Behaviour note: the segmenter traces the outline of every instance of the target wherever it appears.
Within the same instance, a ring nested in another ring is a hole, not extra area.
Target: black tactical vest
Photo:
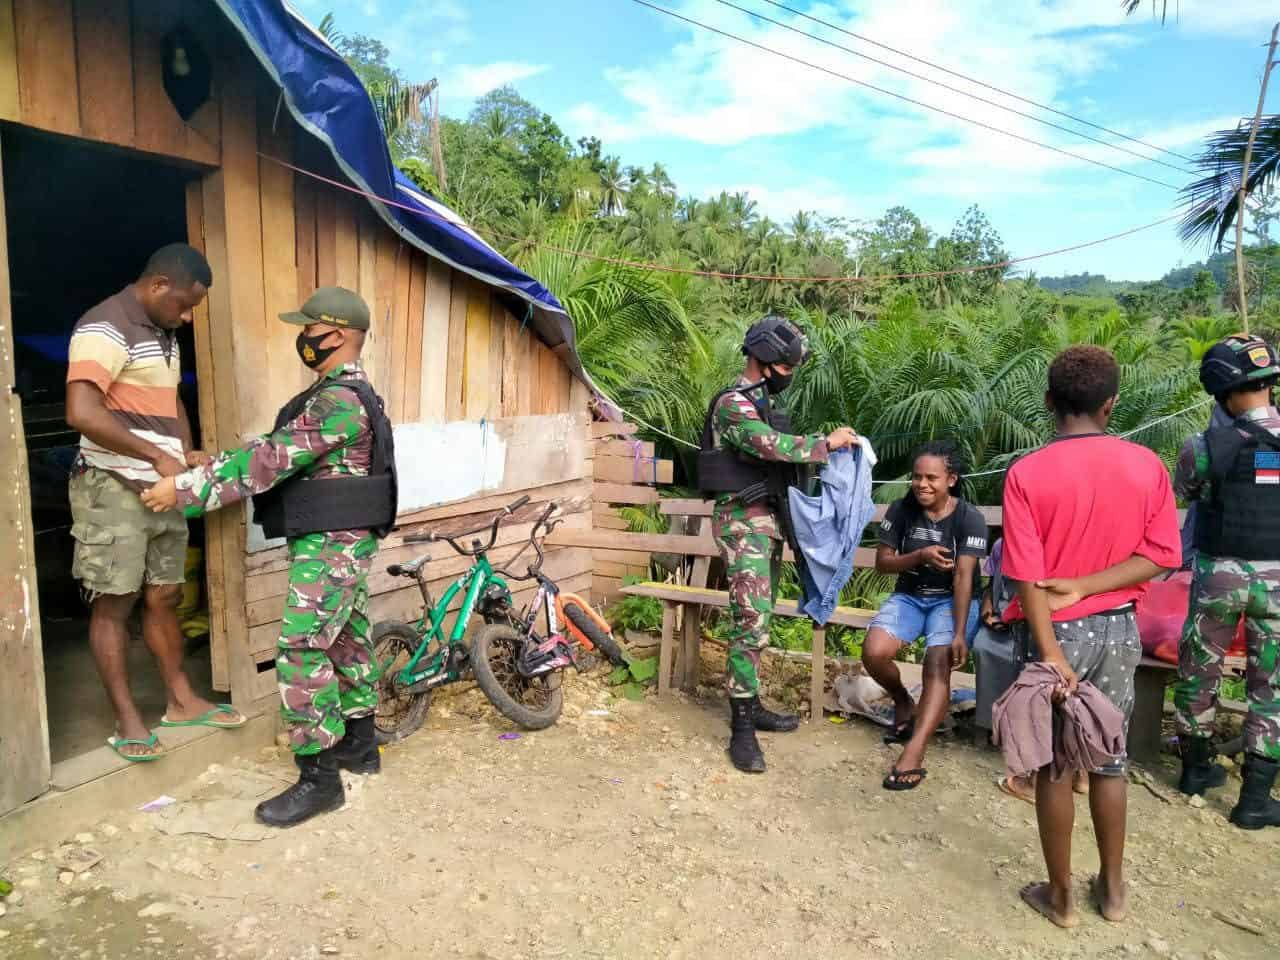
[[[1280,560],[1280,439],[1252,421],[1238,419],[1232,425],[1209,430],[1204,434],[1210,462],[1211,499],[1197,506],[1194,544],[1197,550],[1211,556],[1255,560]]]
[[[725,493],[741,494],[745,491],[757,492],[762,495],[748,497],[752,502],[767,494],[796,483],[797,473],[795,465],[765,461],[716,444],[713,424],[715,411],[722,398],[733,393],[741,393],[754,403],[761,418],[773,428],[783,433],[791,433],[791,421],[785,410],[773,408],[765,393],[763,402],[757,402],[751,397],[754,392],[764,393],[764,387],[755,388],[734,386],[721,391],[712,398],[704,423],[698,458],[698,487],[705,493],[713,496]]]
[[[322,378],[315,384],[286,403],[277,416],[273,430],[278,430],[301,414],[310,400],[325,387],[339,384],[355,392],[369,416],[373,434],[370,475],[320,478],[297,474],[270,490],[253,498],[255,521],[261,525],[266,538],[297,537],[308,533],[368,529],[381,540],[394,528],[398,505],[396,469],[392,426],[385,412],[382,400],[366,380]]]

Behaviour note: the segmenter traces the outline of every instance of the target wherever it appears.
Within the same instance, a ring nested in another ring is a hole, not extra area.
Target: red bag
[[[1137,623],[1144,654],[1172,664],[1178,663],[1179,644],[1188,610],[1191,575],[1189,571],[1181,571],[1165,579],[1153,581],[1145,594],[1136,604]],[[1245,622],[1241,617],[1228,655],[1243,655],[1245,651]]]

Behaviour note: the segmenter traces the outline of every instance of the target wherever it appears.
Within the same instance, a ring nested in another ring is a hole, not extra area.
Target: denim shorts
[[[953,596],[949,595],[927,597],[895,592],[882,605],[869,626],[882,629],[903,644],[909,644],[924,635],[927,647],[949,646],[954,638]],[[979,627],[979,605],[976,600],[971,603],[965,631],[966,642],[971,645]]]

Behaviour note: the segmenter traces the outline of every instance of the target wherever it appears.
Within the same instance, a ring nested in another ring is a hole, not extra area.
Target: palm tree
[[[1235,221],[1239,199],[1240,173],[1250,133],[1251,121],[1244,120],[1234,129],[1219,131],[1209,137],[1194,165],[1205,174],[1181,191],[1188,209],[1180,224],[1180,236],[1187,242],[1209,241],[1215,249],[1221,249],[1227,231]],[[1248,180],[1245,186],[1246,200],[1256,193],[1265,193],[1275,185],[1280,168],[1280,114],[1261,118],[1253,150]]]
[[[599,215],[606,217],[621,215],[626,209],[625,202],[630,183],[617,157],[607,157],[599,174],[601,195],[600,196]]]

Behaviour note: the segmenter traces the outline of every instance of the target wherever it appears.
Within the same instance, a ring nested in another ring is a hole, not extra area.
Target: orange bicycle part
[[[563,629],[570,634],[588,651],[592,651],[596,648],[589,638],[573,624],[565,614],[565,603],[571,603],[576,605],[585,612],[590,619],[606,634],[612,634],[612,627],[594,609],[588,602],[576,594],[563,592],[556,595],[557,616]]]

